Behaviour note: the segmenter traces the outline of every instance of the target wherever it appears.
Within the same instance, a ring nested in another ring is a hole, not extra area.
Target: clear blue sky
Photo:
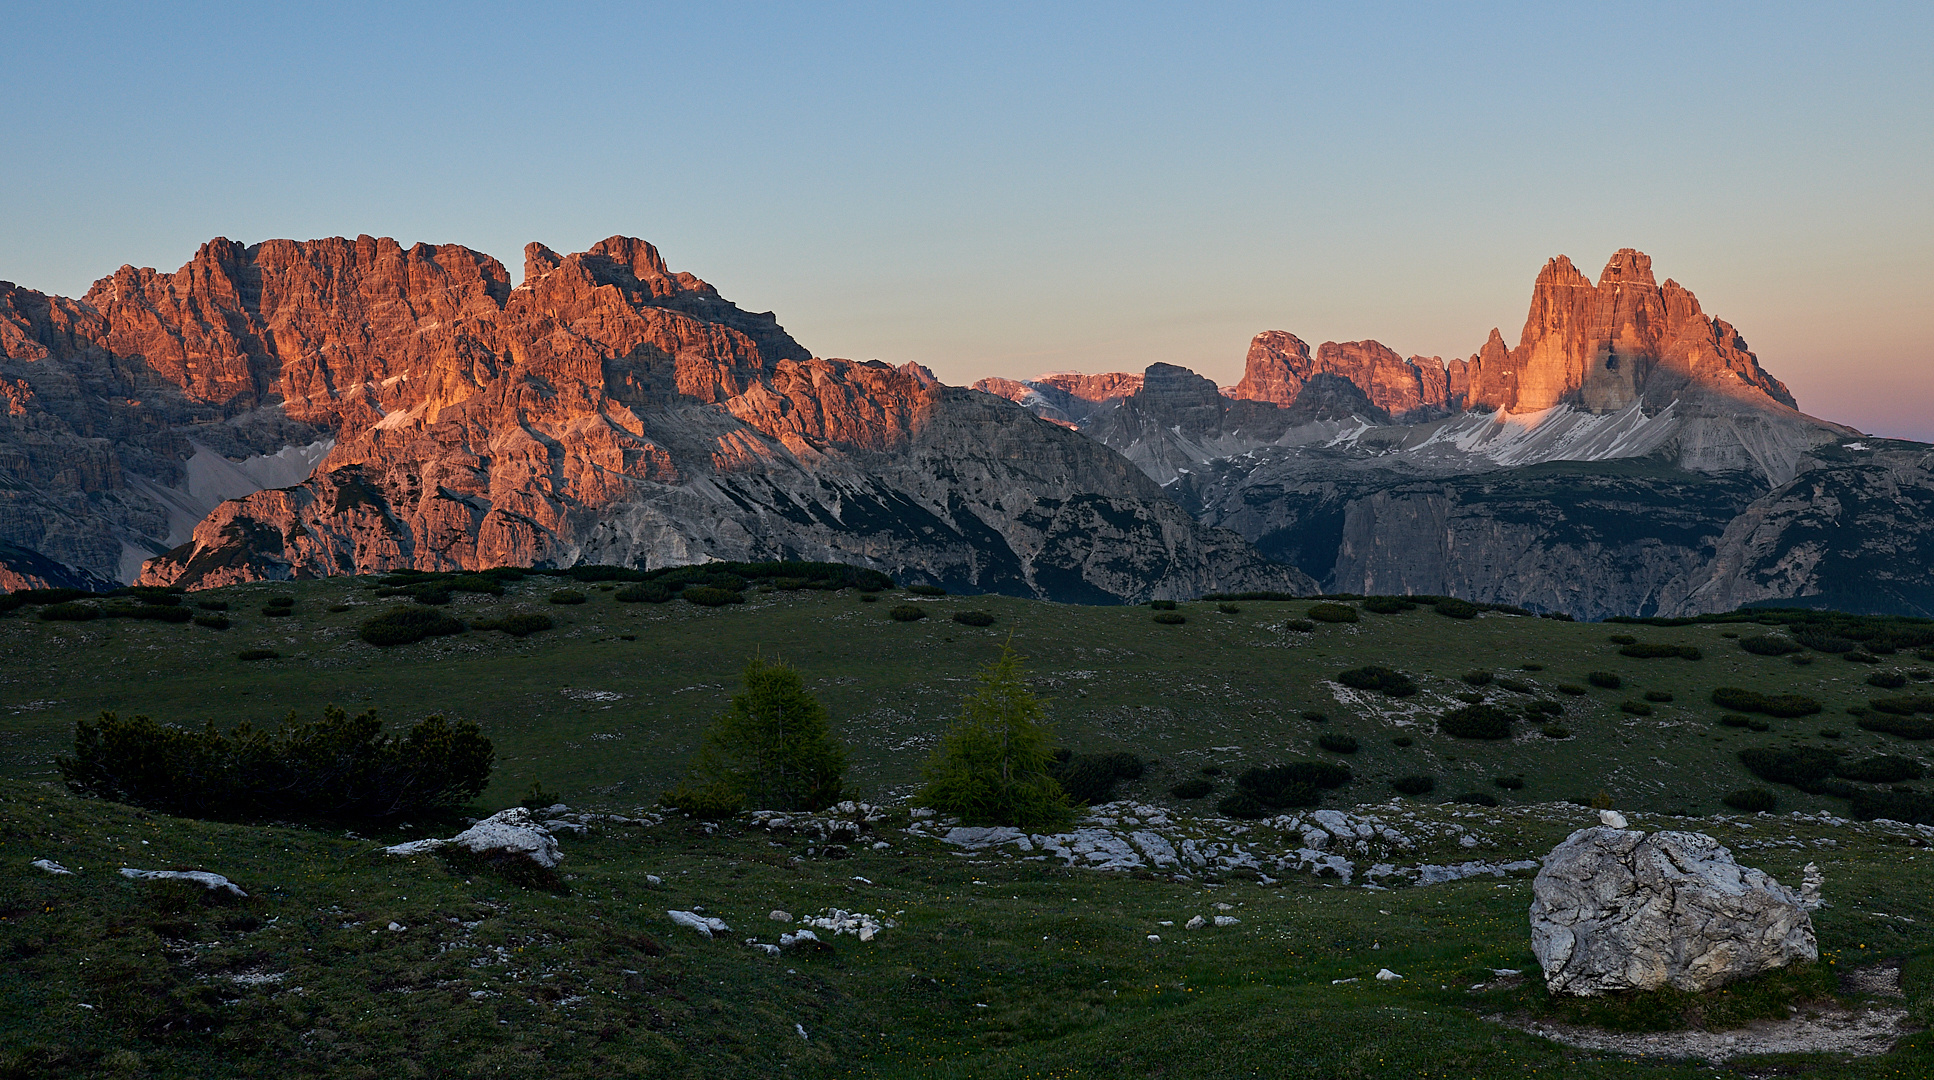
[[[926,363],[948,382],[1061,369],[1134,370],[1160,359],[1233,383],[1250,335],[1281,327],[1313,341],[1375,337],[1405,353],[1468,355],[1496,324],[1515,342],[1536,270],[1562,252],[1592,275],[1616,247],[1635,246],[1734,324],[1807,410],[1886,434],[1934,437],[1934,4],[1138,5],[352,4],[9,3],[0,3],[6,42],[0,122],[0,278],[71,296],[123,263],[177,268],[202,240],[369,234],[480,247],[519,272],[525,241],[576,251],[614,232],[642,236],[745,307],[770,310],[816,354]]]

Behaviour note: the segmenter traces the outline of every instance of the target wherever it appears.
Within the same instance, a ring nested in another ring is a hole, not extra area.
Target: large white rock
[[[480,821],[451,839],[450,843],[485,856],[524,856],[547,868],[557,868],[563,857],[555,839],[547,829],[535,821],[530,811],[522,807],[511,807]]]
[[[1669,832],[1647,833],[1597,826],[1575,832],[1549,854],[1535,880],[1530,916],[1533,948],[1551,991],[1585,995],[1666,987],[1696,992],[1818,956],[1814,933],[1800,897],[1760,870],[1737,865],[1726,848],[1705,834]]]

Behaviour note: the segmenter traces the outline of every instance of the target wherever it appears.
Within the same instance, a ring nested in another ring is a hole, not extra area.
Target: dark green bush
[[[1739,759],[1746,768],[1759,778],[1770,782],[1800,786],[1825,779],[1833,775],[1838,759],[1836,754],[1827,750],[1810,747],[1798,747],[1783,749],[1760,747],[1744,749],[1738,752]]]
[[[1849,797],[1852,804],[1851,815],[1858,820],[1886,819],[1912,824],[1934,824],[1934,796],[1914,791],[1876,791],[1863,789],[1854,791]]]
[[[1851,662],[1867,664],[1876,664],[1880,662],[1880,657],[1864,651],[1854,651],[1842,655],[1842,659]]]
[[[1619,708],[1625,713],[1636,716],[1648,716],[1653,715],[1654,711],[1651,705],[1643,702],[1628,699],[1621,702]]]
[[[1224,771],[1221,767],[1212,765],[1206,765],[1201,767],[1199,771],[1206,776],[1220,776]]]
[[[1126,752],[1074,754],[1064,749],[1056,752],[1048,773],[1075,804],[1097,805],[1113,800],[1115,786],[1119,781],[1138,779],[1144,774],[1146,763],[1137,755]]]
[[[239,660],[248,661],[279,659],[279,653],[275,650],[263,648],[252,648],[240,651],[237,655]]]
[[[1216,608],[1219,613],[1230,615],[1241,614],[1241,608],[1237,605],[1225,602],[1216,604]]]
[[[1870,674],[1866,680],[1867,684],[1878,688],[1891,690],[1903,688],[1907,682],[1907,676],[1897,672],[1881,672],[1877,671]]]
[[[1393,596],[1370,596],[1361,603],[1362,610],[1380,614],[1395,614],[1414,609],[1419,605],[1405,597]]]
[[[558,605],[576,605],[586,603],[588,598],[585,593],[574,589],[561,589],[550,593],[549,602]]]
[[[1586,679],[1591,686],[1606,689],[1617,689],[1622,687],[1622,679],[1617,673],[1598,671],[1588,672]]]
[[[1213,783],[1205,778],[1196,777],[1183,780],[1169,789],[1172,797],[1184,800],[1191,800],[1205,797],[1213,792],[1215,787]]]
[[[169,814],[223,820],[303,819],[336,822],[386,821],[419,814],[449,812],[480,793],[487,784],[495,753],[491,745],[469,721],[450,726],[439,715],[422,720],[401,738],[384,735],[373,711],[352,717],[331,705],[318,722],[298,723],[293,713],[274,735],[245,723],[224,734],[211,724],[199,731],[160,724],[142,715],[123,722],[112,713],[76,725],[74,755],[56,760],[70,790]]]
[[[442,583],[447,591],[486,594],[500,597],[505,593],[502,583],[495,579],[477,574],[463,574],[451,578]]]
[[[211,612],[198,614],[193,617],[193,621],[196,625],[212,629],[227,629],[232,624],[226,615]]]
[[[912,622],[926,618],[927,613],[922,607],[914,605],[897,605],[889,609],[888,615],[892,620],[902,622]]]
[[[1529,672],[1540,672],[1544,670],[1544,664],[1534,662],[1521,665],[1521,670]]]
[[[1495,684],[1498,688],[1521,694],[1532,694],[1536,692],[1536,688],[1532,684],[1510,677],[1501,677],[1495,680]]]
[[[1780,656],[1801,651],[1803,646],[1787,637],[1771,635],[1758,635],[1739,639],[1740,647],[1750,653],[1763,656]]]
[[[1218,801],[1216,810],[1225,817],[1254,820],[1267,816],[1272,809],[1246,790],[1240,789]]]
[[[990,613],[980,610],[967,610],[953,613],[952,617],[953,621],[959,624],[976,627],[984,627],[992,625],[995,621],[995,617]]]
[[[947,590],[938,586],[922,584],[907,585],[907,591],[915,595],[934,597],[940,597],[948,595]]]
[[[1716,706],[1737,711],[1760,713],[1777,717],[1795,717],[1814,714],[1821,711],[1822,705],[1813,699],[1798,694],[1770,695],[1735,687],[1720,687],[1713,692],[1711,699]]]
[[[145,621],[156,621],[174,624],[188,623],[193,617],[193,612],[186,607],[161,606],[146,604],[135,606],[116,604],[102,609],[101,616],[109,618],[124,618]]]
[[[1359,748],[1359,744],[1357,739],[1351,736],[1338,734],[1324,734],[1318,738],[1318,745],[1322,750],[1343,754],[1354,754]]]
[[[1878,714],[1872,714],[1857,719],[1857,725],[1865,730],[1894,735],[1912,741],[1922,741],[1934,738],[1934,720],[1919,717]]]
[[[1789,661],[1796,666],[1806,666],[1811,664],[1814,659],[1811,655],[1803,654],[1795,654],[1789,657]]]
[[[1326,723],[1329,719],[1326,713],[1314,710],[1304,710],[1300,714],[1304,720],[1314,723]]]
[[[1461,804],[1495,807],[1500,805],[1500,800],[1495,796],[1488,793],[1477,791],[1467,791],[1454,797],[1452,801]]]
[[[1622,646],[1618,651],[1623,656],[1642,659],[1675,657],[1690,660],[1701,660],[1703,653],[1695,646],[1657,643],[1635,643]]]
[[[703,586],[688,586],[681,591],[680,597],[687,602],[699,606],[718,607],[745,602],[743,592],[719,587]]]
[[[1497,776],[1493,782],[1496,786],[1508,790],[1520,790],[1524,788],[1526,783],[1522,775]]]
[[[1468,705],[1445,714],[1438,720],[1438,729],[1444,733],[1458,738],[1490,740],[1507,739],[1511,737],[1512,715],[1504,710],[1491,705]]]
[[[1568,728],[1557,724],[1546,724],[1540,728],[1540,734],[1547,738],[1562,739],[1569,738],[1572,734]]]
[[[1186,616],[1178,612],[1170,611],[1161,611],[1151,616],[1154,623],[1165,625],[1179,625],[1187,623]]]
[[[1274,766],[1249,768],[1236,777],[1238,792],[1247,794],[1262,806],[1276,809],[1319,805],[1322,790],[1339,787],[1352,781],[1353,775],[1347,767],[1326,762],[1293,762]]]
[[[272,606],[261,607],[260,612],[263,616],[270,617],[283,617],[293,615],[294,611],[293,607],[289,606]]]
[[[1725,805],[1746,812],[1771,812],[1776,804],[1776,797],[1768,789],[1754,787],[1738,790],[1725,795],[1721,800]]]
[[[1151,609],[1159,611],[1174,611],[1177,607],[1176,601],[1168,599],[1151,600],[1148,605]]]
[[[613,595],[613,599],[619,602],[630,603],[640,602],[661,603],[669,601],[674,595],[670,587],[658,582],[647,582],[628,585],[619,589]]]
[[[1431,792],[1435,786],[1435,777],[1424,775],[1401,776],[1391,781],[1392,788],[1405,795],[1422,795]]]
[[[1842,737],[1842,732],[1838,729],[1823,728],[1818,730],[1818,735],[1823,738],[1832,739],[1838,739]]]
[[[1414,740],[1408,736],[1396,736],[1391,739],[1392,745],[1401,748],[1406,748],[1414,745]]]
[[[1439,600],[1432,606],[1437,614],[1456,619],[1465,620],[1474,619],[1480,610],[1476,605],[1464,600],[1453,598],[1444,598]]]
[[[1670,692],[1660,691],[1646,691],[1643,695],[1644,699],[1649,702],[1660,703],[1668,703],[1673,701],[1674,697]]]
[[[368,643],[379,646],[392,646],[413,643],[428,637],[462,633],[465,628],[462,622],[442,612],[418,608],[397,608],[366,620],[359,629],[359,636]]]
[[[1634,644],[1637,640],[1635,636],[1628,634],[1621,633],[1608,636],[1608,640],[1615,644],[1626,645]]]
[[[1486,700],[1486,696],[1481,692],[1475,691],[1455,692],[1452,697],[1469,704],[1478,704],[1482,703]]]
[[[1917,712],[1934,712],[1934,695],[1916,694],[1885,698],[1871,698],[1868,704],[1874,711],[1897,715],[1910,715]]]
[[[1737,728],[1745,728],[1751,725],[1752,719],[1746,715],[1735,713],[1729,713],[1721,716],[1718,722],[1723,726]]]
[[[1461,676],[1462,681],[1474,687],[1481,687],[1490,684],[1494,677],[1492,672],[1484,670],[1470,670]]]
[[[101,610],[95,605],[72,602],[61,602],[42,607],[39,613],[39,618],[48,621],[88,621],[96,619],[101,616]]]
[[[1834,654],[1850,652],[1857,648],[1859,643],[1854,640],[1829,634],[1803,630],[1792,630],[1792,637],[1802,645],[1819,652]]]
[[[865,603],[872,603],[877,602],[878,598],[875,594],[862,593],[859,597],[860,602]]]
[[[533,633],[552,629],[554,625],[553,620],[548,615],[526,612],[513,612],[499,618],[476,621],[473,625],[475,629],[484,631],[495,630],[520,638]]]
[[[1558,684],[1555,689],[1559,692],[1571,696],[1579,696],[1584,695],[1588,692],[1585,687],[1580,686],[1573,684]]]
[[[196,606],[207,611],[225,612],[230,608],[226,601],[209,599],[211,600],[200,600],[196,602]]]
[[[1539,700],[1527,703],[1524,707],[1527,714],[1539,714],[1555,716],[1562,715],[1564,707],[1561,703],[1551,700]]]
[[[1353,623],[1358,621],[1360,617],[1357,608],[1350,605],[1331,602],[1324,602],[1312,606],[1306,613],[1309,619],[1327,623]]]
[[[1340,672],[1336,681],[1354,689],[1379,691],[1394,698],[1415,695],[1418,687],[1408,675],[1381,665],[1368,665]]]
[[[1284,624],[1284,629],[1288,631],[1301,632],[1307,632],[1315,630],[1315,623],[1306,619],[1288,619]]]
[[[1898,756],[1883,755],[1852,762],[1840,762],[1834,769],[1835,775],[1850,780],[1871,783],[1896,783],[1921,779],[1927,774],[1924,766],[1916,760]]]

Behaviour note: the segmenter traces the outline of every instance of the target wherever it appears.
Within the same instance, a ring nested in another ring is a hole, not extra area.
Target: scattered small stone
[[[786,911],[775,909],[768,914],[771,921],[784,922],[792,922],[793,916]]]
[[[1206,921],[1201,915],[1196,915],[1189,920],[1185,925],[1184,929],[1193,930],[1200,929],[1206,925]]]
[[[396,922],[392,921],[387,924],[387,929],[392,932],[403,932],[407,928]]]
[[[1158,943],[1162,940],[1160,936],[1156,934],[1147,934],[1147,940],[1154,943]]]
[[[691,911],[670,910],[667,914],[675,924],[690,927],[699,932],[709,939],[717,932],[726,932],[731,928],[718,918],[704,916]]]
[[[1213,920],[1214,927],[1226,927],[1240,924],[1240,919],[1236,917],[1221,915],[1216,915]]]
[[[1375,978],[1380,981],[1400,981],[1404,977],[1386,968],[1382,968],[1376,973]]]

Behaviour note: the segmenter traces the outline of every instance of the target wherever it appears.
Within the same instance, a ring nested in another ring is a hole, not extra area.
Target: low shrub
[[[1766,656],[1781,656],[1801,651],[1804,647],[1787,637],[1772,635],[1758,635],[1739,639],[1739,647],[1752,654]]]
[[[1078,754],[1062,749],[1057,752],[1047,771],[1074,803],[1093,805],[1112,801],[1115,786],[1119,781],[1138,779],[1145,773],[1146,763],[1137,755],[1125,752]]]
[[[1628,634],[1621,633],[1608,636],[1608,640],[1615,644],[1624,645],[1634,644],[1637,640],[1635,636]]]
[[[1390,668],[1380,665],[1367,665],[1362,667],[1345,670],[1337,675],[1337,681],[1348,687],[1361,690],[1375,690],[1392,697],[1402,697],[1414,695],[1417,691],[1417,686],[1409,676]]]
[[[1528,672],[1540,672],[1544,670],[1544,665],[1540,663],[1526,663],[1521,665],[1521,670]]]
[[[1555,689],[1559,692],[1571,696],[1581,696],[1587,693],[1587,688],[1573,684],[1558,684]]]
[[[1866,664],[1876,664],[1880,662],[1880,657],[1871,653],[1860,651],[1854,651],[1842,655],[1842,659],[1851,662]]]
[[[967,610],[954,612],[952,616],[953,621],[959,624],[975,627],[984,627],[992,625],[995,621],[995,617],[990,613],[980,610]]]
[[[1465,691],[1452,694],[1455,699],[1471,704],[1478,704],[1482,703],[1486,700],[1486,696],[1482,692],[1474,691]]]
[[[1536,692],[1536,688],[1531,684],[1521,680],[1509,677],[1501,677],[1495,680],[1495,685],[1501,689],[1521,694],[1532,694]]]
[[[1616,673],[1600,671],[1594,671],[1587,674],[1586,679],[1591,686],[1606,689],[1618,689],[1622,687],[1622,678]]]
[[[646,582],[631,584],[619,589],[613,595],[613,599],[619,602],[630,603],[640,602],[663,603],[672,599],[673,593],[669,587],[659,582]]]
[[[1919,717],[1882,714],[1872,714],[1857,719],[1857,725],[1864,730],[1893,735],[1912,741],[1923,741],[1934,738],[1934,720]]]
[[[1407,748],[1413,745],[1414,741],[1410,736],[1396,736],[1391,739],[1392,745],[1399,748]]]
[[[1814,659],[1811,655],[1805,654],[1795,654],[1789,657],[1789,661],[1795,666],[1806,666],[1812,664]]]
[[[1651,705],[1643,702],[1628,699],[1621,702],[1619,707],[1621,711],[1634,716],[1652,716],[1654,711]]]
[[[1318,746],[1324,750],[1341,754],[1354,754],[1359,748],[1359,744],[1357,739],[1351,736],[1338,734],[1324,734],[1318,738]]]
[[[190,623],[194,613],[189,608],[170,606],[158,606],[145,603],[139,606],[116,604],[102,609],[101,616],[108,618],[123,618],[144,621],[156,621],[174,624]]]
[[[1494,778],[1493,782],[1496,786],[1508,790],[1521,790],[1527,785],[1523,775],[1509,775]]]
[[[1320,791],[1340,787],[1351,782],[1354,776],[1346,766],[1327,762],[1294,762],[1272,766],[1247,769],[1235,778],[1238,790],[1249,795],[1262,805],[1273,808],[1283,808],[1313,806],[1320,802]]]
[[[1673,701],[1674,697],[1670,692],[1662,691],[1646,691],[1643,695],[1644,699],[1649,702],[1660,703],[1669,703]]]
[[[203,610],[221,612],[225,612],[230,608],[226,601],[209,599],[211,600],[197,600],[196,606]]]
[[[526,612],[514,612],[495,619],[482,620],[474,623],[474,629],[500,631],[514,637],[523,637],[533,633],[552,629],[554,625],[553,621],[548,615]]]
[[[1841,762],[1834,768],[1834,774],[1845,779],[1869,783],[1895,783],[1922,779],[1926,774],[1925,768],[1918,760],[1897,756],[1881,755],[1854,762]]]
[[[1267,816],[1272,809],[1246,790],[1239,789],[1218,802],[1216,808],[1219,813],[1227,817],[1252,820]]]
[[[418,608],[397,608],[366,620],[359,629],[359,635],[365,642],[384,647],[414,643],[428,637],[462,633],[465,628],[463,623],[443,612]]]
[[[1540,734],[1548,738],[1563,740],[1570,737],[1572,733],[1567,727],[1555,724],[1548,724],[1540,727]]]
[[[1832,739],[1838,739],[1842,737],[1842,732],[1838,729],[1823,728],[1818,730],[1818,735],[1823,738]]]
[[[1284,624],[1284,630],[1298,632],[1309,632],[1315,630],[1315,623],[1306,619],[1288,619]]]
[[[1720,716],[1719,723],[1723,726],[1737,728],[1745,728],[1753,723],[1752,718],[1743,714],[1733,713],[1728,713]]]
[[[1724,708],[1744,712],[1753,712],[1778,717],[1795,717],[1819,713],[1823,709],[1819,701],[1797,694],[1770,695],[1735,687],[1720,687],[1713,692],[1711,699],[1714,704]]]
[[[1392,788],[1402,794],[1415,796],[1426,794],[1435,789],[1435,778],[1427,775],[1413,775],[1395,778],[1391,782]]]
[[[1887,819],[1912,824],[1934,824],[1934,796],[1914,791],[1877,791],[1862,789],[1852,793],[1849,797],[1852,804],[1851,816],[1859,820]]]
[[[1834,654],[1850,652],[1859,647],[1859,642],[1847,638],[1804,630],[1793,630],[1791,635],[1799,644],[1819,652]]]
[[[1881,672],[1877,671],[1870,674],[1865,680],[1867,684],[1878,688],[1892,690],[1904,688],[1908,680],[1906,675],[1898,672]]]
[[[1463,620],[1475,619],[1480,610],[1476,605],[1464,600],[1453,598],[1445,598],[1439,600],[1433,605],[1433,609],[1437,614],[1456,619]]]
[[[197,625],[207,628],[220,630],[230,628],[231,622],[225,614],[211,613],[196,614],[193,618],[193,622]]]
[[[342,613],[352,610],[352,605],[346,604],[336,604],[329,606],[326,610],[330,613]]]
[[[573,589],[560,589],[551,593],[548,599],[550,603],[557,605],[576,605],[586,603],[588,598],[583,592]]]
[[[1511,737],[1512,715],[1504,710],[1491,705],[1470,705],[1449,712],[1439,718],[1438,727],[1443,733],[1459,738],[1489,740],[1507,739]]]
[[[1747,769],[1760,779],[1775,783],[1801,786],[1824,780],[1833,775],[1838,759],[1836,754],[1827,750],[1810,747],[1779,749],[1767,747],[1741,749],[1737,757]]]
[[[1678,657],[1689,660],[1701,660],[1703,655],[1700,649],[1694,646],[1657,643],[1634,643],[1622,646],[1618,651],[1623,656],[1642,659]]]
[[[1496,796],[1480,791],[1467,791],[1454,797],[1452,802],[1460,804],[1495,807],[1500,805],[1500,801]]]
[[[283,617],[293,615],[294,611],[293,606],[281,606],[271,605],[259,609],[262,615],[268,617]]]
[[[1776,797],[1768,789],[1754,787],[1734,791],[1722,797],[1722,802],[1727,806],[1746,812],[1771,812],[1776,804]]]
[[[39,618],[48,621],[90,621],[100,617],[102,611],[94,605],[74,602],[63,602],[43,606],[39,613]]]
[[[1324,602],[1312,606],[1306,613],[1309,619],[1327,623],[1353,623],[1359,621],[1358,609],[1352,605],[1330,602]]]
[[[1379,614],[1395,614],[1414,609],[1419,605],[1405,597],[1393,596],[1371,596],[1362,601],[1361,606],[1363,610]]]
[[[1158,624],[1167,625],[1179,625],[1186,624],[1187,617],[1179,612],[1169,611],[1162,611],[1152,616],[1152,621]]]
[[[1875,698],[1869,699],[1868,705],[1875,711],[1897,715],[1910,715],[1917,712],[1934,712],[1934,695],[1916,694],[1887,698]]]
[[[719,607],[744,602],[744,594],[740,591],[711,586],[688,586],[679,593],[681,598],[687,602],[698,606]]]
[[[878,601],[878,596],[868,593],[862,593],[859,597],[859,601],[863,603],[874,603]]]
[[[1172,797],[1184,800],[1191,800],[1205,797],[1214,791],[1215,785],[1210,781],[1204,778],[1197,777],[1184,780],[1171,787],[1169,792]]]
[[[923,584],[915,584],[906,587],[908,592],[916,595],[932,597],[942,597],[948,595],[947,590],[938,586]]]
[[[1462,681],[1474,687],[1481,687],[1490,684],[1494,677],[1492,672],[1484,670],[1472,670],[1464,673],[1461,677]]]
[[[1216,609],[1219,613],[1231,615],[1240,614],[1242,609],[1237,605],[1231,603],[1224,602],[1216,604]]]
[[[1326,713],[1314,710],[1304,710],[1300,714],[1304,720],[1314,723],[1327,723],[1329,718]]]
[[[252,648],[240,651],[237,655],[238,659],[244,661],[252,661],[278,659],[280,654],[275,650],[263,648]]]
[[[889,617],[894,621],[903,622],[913,622],[926,618],[927,613],[922,607],[914,605],[896,605],[888,610]]]
[[[1206,776],[1220,776],[1224,771],[1220,766],[1210,765],[1206,765],[1201,767],[1199,771]]]
[[[1177,609],[1177,602],[1171,599],[1151,600],[1148,605],[1152,609],[1158,611],[1173,611]]]

